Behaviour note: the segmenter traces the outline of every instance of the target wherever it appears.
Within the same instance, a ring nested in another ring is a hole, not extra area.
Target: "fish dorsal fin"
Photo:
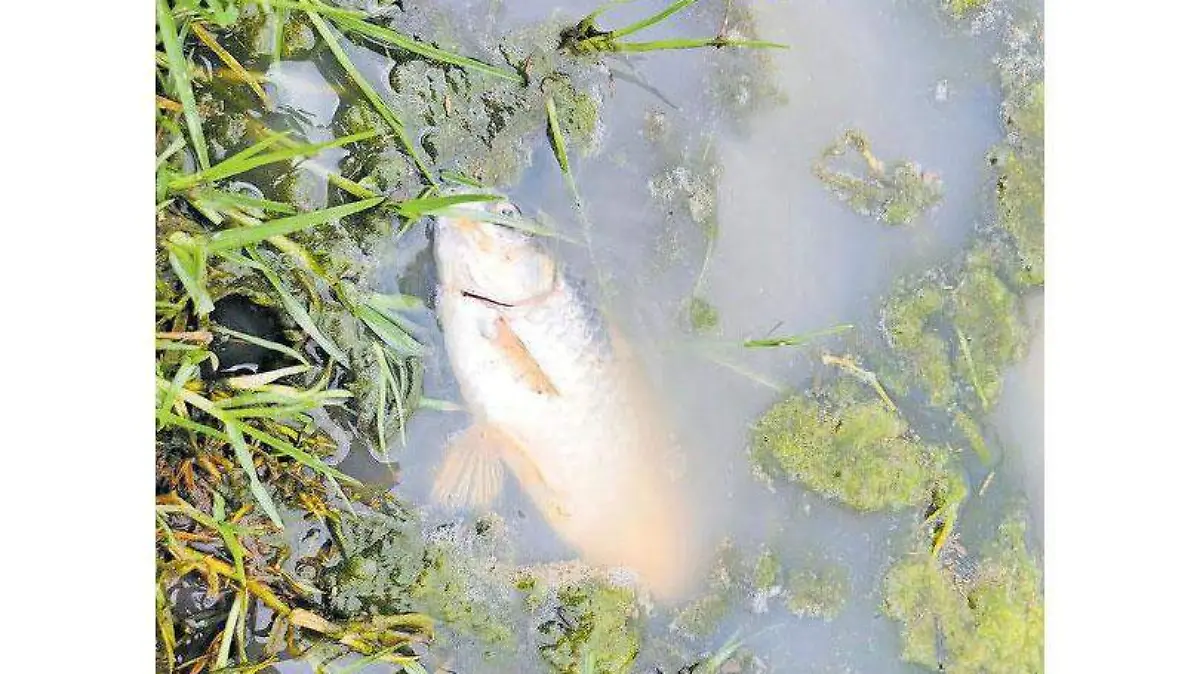
[[[503,483],[503,469],[502,458],[506,436],[485,425],[474,425],[452,439],[447,448],[446,455],[434,481],[432,492],[433,499],[444,506],[454,508],[468,507],[475,509],[486,507],[497,498]]]
[[[549,377],[504,317],[500,316],[495,319],[492,340],[516,372],[519,380],[536,393],[544,395],[556,396],[560,394]]]

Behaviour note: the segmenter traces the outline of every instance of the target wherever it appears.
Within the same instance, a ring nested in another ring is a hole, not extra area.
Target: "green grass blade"
[[[559,123],[556,104],[551,93],[546,93],[545,98],[545,106],[547,114],[549,133],[553,151],[563,176],[577,208],[582,208],[582,203],[570,166],[566,151],[565,140]]]
[[[422,174],[430,184],[435,184],[434,178],[409,139],[403,123],[396,114],[383,100],[352,63],[339,41],[339,37],[317,13],[311,9],[311,5],[307,5],[306,14],[339,64],[376,110],[393,129],[405,150],[412,159]]]
[[[199,423],[187,418],[181,417],[169,411],[159,410],[156,414],[156,419],[165,424],[174,426],[205,435],[228,442],[229,438],[228,434],[215,428]]]
[[[450,206],[429,211],[425,215],[465,219],[504,225],[531,234],[555,238],[573,243],[577,243],[574,239],[560,232],[540,225],[525,217],[511,217],[485,211]]]
[[[443,170],[440,175],[443,180],[449,182],[473,188],[484,188],[483,183],[459,172],[448,170]]]
[[[517,72],[505,69],[471,58],[462,56],[407,37],[385,27],[370,23],[359,18],[342,16],[331,19],[344,30],[354,32],[374,40],[403,49],[428,59],[472,70],[518,83],[523,83],[523,78]]]
[[[185,359],[180,365],[172,379],[170,387],[164,394],[159,409],[160,412],[169,411],[174,405],[185,384],[199,374],[199,367],[194,363]]]
[[[295,145],[284,149],[266,153],[256,153],[246,156],[240,153],[206,170],[180,177],[168,183],[168,188],[175,191],[180,191],[204,182],[213,182],[234,176],[264,165],[283,161],[287,161],[303,156],[312,156],[324,150],[376,137],[378,132],[370,130],[320,143]],[[248,150],[260,147],[263,143],[276,142],[269,139],[257,143]]]
[[[371,654],[357,659],[345,667],[331,674],[357,674],[372,664],[390,656],[406,644],[402,642],[382,649]],[[402,665],[407,673],[408,666],[416,662],[416,658],[412,658],[411,661],[407,661]],[[389,658],[388,663],[395,664],[396,658]]]
[[[208,186],[195,188],[189,195],[196,199],[205,202],[209,205],[227,209],[251,210],[265,212],[281,213],[287,215],[297,214],[295,207],[287,203],[253,197],[247,195],[234,193]]]
[[[269,131],[262,139],[241,151],[225,159],[222,163],[242,161],[249,158],[257,155],[269,148],[275,145],[283,145],[287,147],[291,147],[302,145],[300,142],[291,140],[291,132],[286,130],[284,131]]]
[[[853,329],[853,324],[841,324],[829,328],[799,335],[742,341],[742,346],[749,348],[764,348],[786,346],[797,346],[805,344],[821,337],[838,334]]]
[[[157,171],[162,165],[166,161],[172,156],[186,146],[187,141],[184,137],[179,136],[159,155],[156,158],[155,167]]]
[[[380,310],[410,311],[426,309],[425,301],[416,296],[402,293],[393,294],[371,293],[366,301],[372,306]]]
[[[288,356],[297,360],[306,365],[309,363],[301,353],[290,347],[268,340],[245,333],[217,324],[213,324],[210,329],[214,332],[221,333],[238,339]]]
[[[285,29],[290,11],[288,8],[276,6],[272,15],[272,63],[277,63],[282,60],[282,55],[285,38]]]
[[[336,361],[346,367],[350,368],[350,357],[330,338],[321,331],[302,302],[288,291],[277,274],[262,258],[256,249],[249,248],[248,252],[252,259],[259,265],[258,270],[262,272],[281,299],[285,309],[301,328]]]
[[[370,189],[352,181],[334,172],[328,172],[327,177],[332,184],[361,199],[370,198],[381,195]]]
[[[718,652],[708,658],[707,657],[696,671],[697,674],[718,674],[721,670],[724,664],[741,648],[743,642],[735,633],[721,648]]]
[[[372,208],[383,201],[383,196],[333,207],[268,221],[259,226],[223,230],[214,234],[209,241],[208,249],[213,252],[240,248],[259,243],[272,237],[294,233]]]
[[[247,390],[253,390],[273,383],[283,378],[307,372],[311,370],[313,366],[306,364],[300,364],[258,373],[232,377],[225,380],[225,384],[233,388]]]
[[[340,482],[357,486],[361,484],[358,480],[347,475],[289,443],[275,436],[240,422],[233,422],[247,435],[276,451],[321,474]]]
[[[399,325],[389,317],[373,308],[366,303],[362,303],[352,309],[353,314],[361,320],[381,339],[390,346],[405,355],[419,356],[424,354],[424,346],[410,335]]]
[[[199,113],[191,86],[189,64],[183,53],[178,37],[178,30],[167,0],[157,0],[156,9],[159,32],[167,58],[169,71],[174,92],[183,107],[186,124],[201,169],[209,168],[210,163],[207,145],[204,136]]]
[[[302,389],[287,385],[271,384],[263,385],[254,390],[222,399],[214,404],[216,409],[223,410],[251,405],[274,405],[300,407],[306,411],[352,397],[349,391],[342,389],[321,389],[324,384],[318,383],[313,389]]]
[[[481,194],[457,194],[448,196],[415,198],[399,202],[389,202],[388,206],[396,211],[399,215],[412,218],[434,213],[442,209],[466,203],[481,202],[495,202],[503,199],[501,195]]]
[[[227,618],[223,632],[217,656],[213,666],[215,670],[224,669],[228,663],[229,655],[233,636],[237,628],[244,598],[244,592],[237,592]]]
[[[319,2],[314,2],[307,0],[300,2],[296,0],[259,0],[268,6],[285,9],[296,9],[308,11],[314,11],[318,14],[335,18],[344,17],[363,18],[369,15],[358,10],[339,8]]]
[[[375,414],[376,418],[377,446],[380,460],[387,461],[387,449],[385,428],[386,422],[387,394],[388,390],[385,372],[390,374],[390,367],[382,348],[378,343],[373,343],[372,347],[380,370],[376,385],[376,407]]]
[[[164,580],[160,579],[156,584],[156,620],[163,647],[166,662],[174,664],[174,654],[176,643],[176,636],[174,626],[174,620],[171,603],[169,605],[163,586]]]
[[[193,34],[206,46],[244,83],[252,89],[265,106],[269,103],[267,94],[255,77],[231,54],[218,42],[214,36],[205,29],[201,23],[194,23],[192,29]]]
[[[789,45],[759,40],[739,40],[727,39],[719,36],[710,38],[680,39],[675,39],[647,42],[611,42],[612,50],[622,52],[644,52],[666,50],[689,49],[709,47],[721,48],[726,47],[735,47],[761,49],[771,48],[780,49],[787,49]]]
[[[678,0],[662,11],[652,16],[620,29],[610,32],[607,36],[608,39],[614,40],[624,36],[629,35],[654,25],[662,21],[681,10],[695,3],[697,0]]]
[[[204,246],[182,232],[175,232],[166,243],[169,264],[184,287],[186,293],[193,303],[197,314],[203,316],[209,314],[215,307],[205,285],[206,269],[206,254]]]
[[[422,409],[427,409],[444,412],[458,412],[464,409],[461,404],[450,401],[421,397],[418,406]]]
[[[236,460],[247,476],[252,494],[274,524],[281,529],[283,528],[282,520],[269,494],[258,478],[249,449],[240,429],[242,425],[231,419],[226,419],[223,414],[221,417],[225,424],[225,428],[231,442]]]

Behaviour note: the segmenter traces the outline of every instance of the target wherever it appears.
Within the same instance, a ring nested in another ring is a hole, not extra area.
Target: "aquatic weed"
[[[760,40],[737,39],[721,33],[709,38],[689,38],[634,42],[622,39],[663,22],[674,14],[694,4],[697,0],[677,0],[668,7],[656,14],[623,27],[609,31],[603,31],[596,26],[596,20],[611,7],[622,2],[611,2],[604,4],[562,33],[561,48],[578,55],[608,52],[645,52],[676,49],[738,47],[757,49],[772,48],[787,48],[787,45]]]
[[[1042,672],[1044,613],[1040,573],[1036,562],[1025,546],[1025,521],[1011,516],[997,528],[995,538],[987,544],[976,566],[918,552],[898,561],[887,573],[883,587],[883,613],[900,622],[904,659],[937,671],[956,672]]]
[[[555,616],[537,626],[537,631],[550,640],[539,647],[543,658],[553,671],[565,674],[583,674],[587,672],[622,674],[631,670],[640,649],[641,615],[632,589],[610,584],[602,580],[593,579],[577,583],[569,583],[559,588],[554,596]]]
[[[860,131],[850,130],[837,142],[826,148],[812,167],[813,174],[840,200],[844,202],[855,212],[872,217],[890,225],[907,225],[941,201],[942,195],[941,180],[936,174],[922,170],[918,164],[910,161],[886,164],[872,153],[867,137]],[[862,169],[839,167],[850,150],[861,159]]]
[[[947,447],[924,443],[911,432],[907,423],[898,413],[860,383],[842,377],[830,387],[787,398],[769,409],[756,424],[752,432],[751,460],[764,476],[776,476],[799,482],[811,490],[857,510],[869,511],[917,506],[931,503],[940,487],[954,480],[956,472],[953,452]]]

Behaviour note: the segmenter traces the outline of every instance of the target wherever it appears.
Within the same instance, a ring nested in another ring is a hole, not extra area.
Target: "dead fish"
[[[691,581],[694,530],[679,479],[673,479],[671,458],[676,450],[666,424],[649,391],[634,353],[532,235],[489,220],[521,217],[515,205],[502,201],[470,204],[470,209],[435,220],[434,245],[439,284],[437,310],[450,362],[474,425],[453,439],[434,482],[433,498],[451,507],[484,507],[498,497],[507,467],[554,530],[589,564],[629,569],[656,598],[669,601],[687,590]]]

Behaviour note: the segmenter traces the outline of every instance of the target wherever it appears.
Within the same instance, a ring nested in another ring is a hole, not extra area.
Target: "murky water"
[[[592,252],[568,245],[560,252],[570,268],[593,281],[589,290],[633,337],[677,424],[710,550],[726,537],[751,558],[765,544],[777,550],[786,566],[815,555],[850,569],[850,597],[843,611],[831,621],[798,618],[778,608],[758,616],[742,605],[724,621],[707,648],[717,647],[735,631],[773,671],[921,671],[900,661],[896,624],[879,615],[879,583],[889,564],[905,550],[911,516],[857,515],[788,484],[772,491],[752,476],[746,452],[748,427],[782,393],[704,356],[677,319],[705,257],[701,233],[668,223],[648,185],[665,166],[694,166],[702,155],[722,167],[716,197],[718,234],[700,291],[720,315],[720,340],[803,333],[845,323],[874,331],[879,298],[899,275],[928,268],[955,255],[983,219],[991,185],[982,158],[1002,137],[993,32],[972,35],[965,24],[952,22],[931,1],[799,0],[752,3],[762,38],[788,43],[792,48],[773,54],[774,70],[765,72],[787,101],[749,114],[739,125],[714,119],[706,89],[725,52],[708,50],[659,53],[614,60],[614,71],[639,77],[657,92],[618,76],[605,92],[604,132],[593,156],[572,158],[593,241]],[[942,177],[945,197],[941,205],[908,228],[891,228],[853,213],[829,194],[811,174],[810,163],[848,127],[863,130],[882,159],[912,159]],[[1037,338],[1028,359],[1012,371],[992,420],[1007,450],[993,489],[1005,499],[1028,495],[1035,537],[1041,538],[1041,338]],[[428,411],[412,419],[406,446],[392,448],[403,469],[396,491],[407,499],[424,504],[446,437],[470,423],[466,413]],[[309,63],[284,63],[271,75],[278,104],[301,122],[313,140],[327,139],[336,98]],[[577,234],[581,226],[547,143],[535,143],[533,165],[510,196],[528,212],[541,211]],[[507,520],[521,563],[572,558],[510,478],[496,511]],[[737,363],[774,385],[802,390],[813,368],[813,351],[785,348],[735,353]],[[565,18],[586,15],[596,2],[553,0],[517,3],[463,3],[477,11],[494,10],[497,31],[543,20],[557,9]],[[429,276],[423,231],[413,230],[404,236],[379,276],[384,289],[396,289],[400,273]],[[431,314],[423,319],[434,347],[425,395],[454,401],[456,394]],[[659,33],[711,34],[712,24],[686,14]],[[380,475],[365,452],[355,450],[345,467],[356,473]],[[645,13],[634,4],[613,11],[612,24]],[[649,120],[670,130],[668,142],[648,139]],[[463,654],[458,672],[487,669]],[[336,152],[311,161],[315,167],[336,165]],[[386,81],[386,63],[363,70]],[[355,59],[366,65],[374,57],[364,50]],[[1036,299],[1030,314],[1041,316]]]

